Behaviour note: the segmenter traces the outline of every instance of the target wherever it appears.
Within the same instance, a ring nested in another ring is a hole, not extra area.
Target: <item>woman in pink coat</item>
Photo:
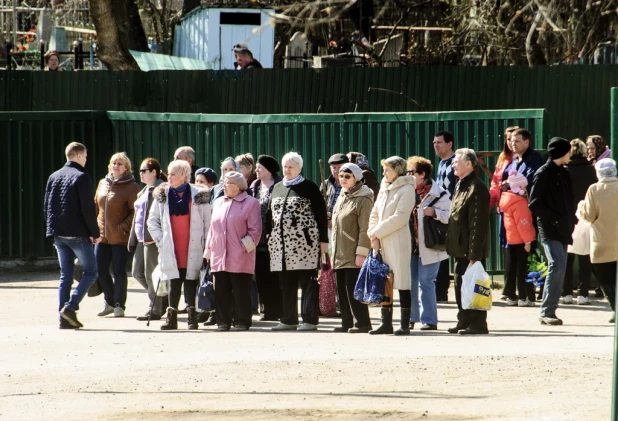
[[[204,258],[209,259],[214,279],[216,302],[216,317],[219,331],[228,331],[232,325],[232,299],[234,304],[234,330],[242,331],[248,330],[252,323],[251,292],[251,284],[255,267],[256,247],[260,239],[262,228],[261,212],[259,201],[247,194],[247,183],[242,174],[234,171],[225,174],[223,185],[224,196],[214,202],[210,229],[208,233]]]

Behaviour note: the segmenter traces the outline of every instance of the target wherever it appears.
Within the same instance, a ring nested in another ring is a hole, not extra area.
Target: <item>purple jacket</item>
[[[255,269],[256,247],[260,239],[262,228],[260,204],[258,200],[250,196],[245,191],[233,198],[222,197],[214,202],[210,229],[207,236],[205,258],[210,258],[211,272],[222,272],[254,274]]]

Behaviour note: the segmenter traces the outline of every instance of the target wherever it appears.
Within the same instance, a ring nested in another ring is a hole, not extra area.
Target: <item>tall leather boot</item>
[[[409,308],[401,308],[401,315],[400,328],[394,332],[394,335],[398,336],[405,335],[409,335],[410,333],[410,321],[411,309]],[[412,327],[413,329],[413,324]]]
[[[198,330],[197,312],[195,307],[191,306],[189,306],[188,308],[187,306],[187,311],[188,329],[191,330]]]
[[[381,307],[381,325],[375,330],[369,331],[369,334],[374,335],[389,334],[393,334],[392,317],[392,311],[393,309],[391,305],[387,307]],[[409,315],[408,318],[409,321]]]
[[[161,331],[162,330],[177,330],[178,326],[177,321],[177,310],[173,308],[169,307],[167,310],[166,315],[166,319],[165,323],[160,326]]]

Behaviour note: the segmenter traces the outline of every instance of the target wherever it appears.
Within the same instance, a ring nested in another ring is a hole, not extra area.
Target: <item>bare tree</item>
[[[99,58],[109,70],[139,70],[139,67],[130,53],[129,49],[140,51],[149,51],[146,38],[135,0],[89,0],[90,15],[97,32],[98,43],[97,52]]]

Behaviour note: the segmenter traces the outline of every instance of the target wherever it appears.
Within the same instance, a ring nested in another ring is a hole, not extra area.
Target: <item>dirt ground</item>
[[[608,420],[610,415],[613,345],[613,325],[606,323],[611,314],[607,302],[595,300],[592,306],[561,306],[557,312],[566,324],[558,328],[539,325],[537,308],[508,308],[497,300],[488,318],[491,335],[472,337],[447,334],[446,329],[454,324],[457,307],[453,302],[439,305],[439,331],[426,333],[416,329],[407,337],[338,334],[331,331],[341,320],[323,317],[318,332],[270,332],[271,322],[259,322],[255,315],[253,328],[246,332],[215,332],[213,327],[200,327],[199,331],[186,331],[186,318],[181,318],[179,331],[161,332],[157,321],[149,327],[133,318],[147,311],[147,297],[138,284],[130,278],[126,318],[96,317],[102,306],[102,297],[84,299],[79,317],[86,327],[77,331],[57,329],[57,272],[0,273],[0,292],[4,308],[0,331],[0,420],[82,421],[87,420],[233,420],[237,419],[268,420],[526,420]],[[378,326],[378,309],[371,310],[374,325]]]

